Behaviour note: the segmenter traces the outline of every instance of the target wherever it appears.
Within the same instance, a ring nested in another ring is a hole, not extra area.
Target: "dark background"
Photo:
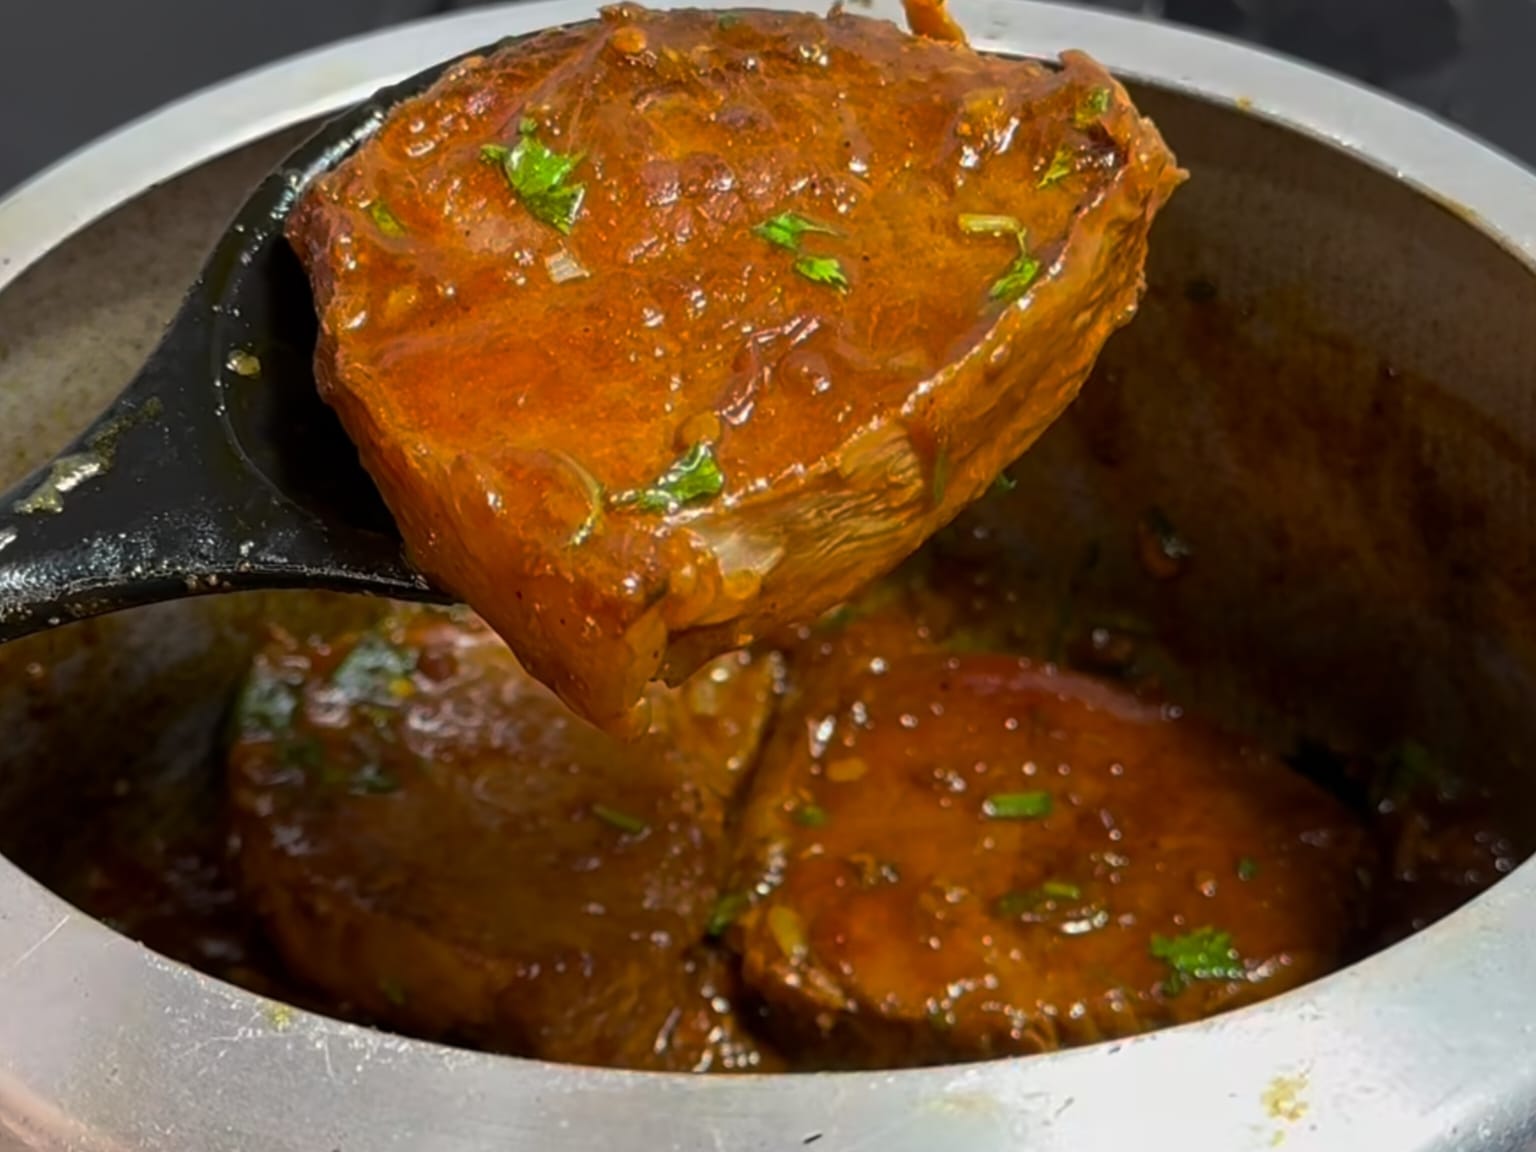
[[[182,94],[252,67],[335,39],[440,12],[476,6],[478,0],[1,0],[8,26],[0,41],[0,192],[95,137]],[[1536,0],[1080,0],[1088,6],[1128,11],[1238,36],[1333,68],[1420,104],[1536,165],[1536,62]]]

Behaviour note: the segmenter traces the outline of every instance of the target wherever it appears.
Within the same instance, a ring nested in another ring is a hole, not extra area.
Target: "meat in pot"
[[[1270,756],[1122,688],[1011,655],[935,653],[904,657],[880,645],[828,665],[782,722],[757,771],[742,832],[743,865],[733,888],[755,895],[731,936],[744,956],[744,972],[803,1054],[832,1065],[891,1066],[1040,1052],[1196,1019],[1274,994],[1333,970],[1358,938],[1368,858],[1364,829],[1341,804]]]
[[[680,689],[656,693],[649,733],[625,745],[579,721],[520,669],[504,645],[474,619],[414,610],[367,630],[304,644],[280,634],[258,659],[239,704],[228,779],[243,887],[290,972],[352,1010],[416,1034],[557,1060],[621,1067],[704,1071],[759,1068],[770,1057],[740,1028],[731,1005],[734,972],[702,945],[725,864],[723,833],[726,809],[746,774],[768,715],[776,679],[776,660],[728,654]]]

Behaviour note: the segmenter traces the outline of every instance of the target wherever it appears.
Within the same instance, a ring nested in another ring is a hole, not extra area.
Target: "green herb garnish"
[[[368,206],[368,211],[371,217],[381,232],[388,236],[397,237],[404,235],[406,230],[400,221],[382,200],[374,200]]]
[[[989,292],[990,299],[1012,302],[1023,296],[1035,279],[1039,270],[1039,263],[1024,250],[1022,233],[1020,239],[1021,251],[1001,277],[991,285]]]
[[[706,926],[706,935],[711,938],[718,938],[731,926],[750,905],[750,895],[744,892],[721,893],[714,906]]]
[[[1036,890],[1019,891],[1015,890],[1005,894],[994,903],[993,910],[998,917],[1005,919],[1013,919],[1035,910],[1043,901],[1041,893]]]
[[[962,232],[974,234],[1017,235],[1023,231],[1020,221],[1012,216],[993,214],[961,213],[958,218],[958,224]]]
[[[850,285],[840,262],[837,258],[802,255],[796,259],[793,266],[795,271],[812,282],[832,287],[840,292],[847,291]]]
[[[717,21],[717,27],[723,30],[734,27],[741,23],[741,16],[733,12],[726,12],[718,16]]]
[[[594,804],[591,809],[592,814],[600,820],[626,834],[637,835],[644,833],[648,827],[645,821],[621,810],[602,804]]]
[[[1258,875],[1259,869],[1258,862],[1251,857],[1244,856],[1238,860],[1236,873],[1240,881],[1251,881]]]
[[[1049,815],[1053,809],[1053,800],[1050,792],[1040,791],[995,794],[984,801],[982,810],[985,817],[995,820],[1038,819]]]
[[[1427,786],[1440,786],[1444,780],[1444,774],[1427,748],[1416,741],[1409,740],[1402,743],[1389,754],[1386,761],[1385,791],[1388,798],[1400,801]]]
[[[398,791],[400,787],[398,780],[376,764],[367,764],[352,775],[347,789],[355,795],[383,795]]]
[[[1002,492],[1013,492],[1017,487],[1017,481],[1013,478],[1006,471],[998,474],[993,483],[993,488]]]
[[[272,734],[285,731],[290,728],[299,701],[296,692],[269,671],[260,670],[247,677],[236,704],[237,725],[240,731]]]
[[[418,654],[414,649],[394,645],[374,631],[363,635],[333,671],[330,683],[354,704],[395,704],[409,692],[401,690],[410,684],[409,677],[416,671]]]
[[[1038,182],[1037,188],[1043,189],[1056,183],[1067,176],[1072,174],[1075,169],[1072,154],[1065,148],[1058,148],[1054,154],[1046,170]]]
[[[1081,899],[1081,891],[1077,885],[1057,880],[1047,880],[1035,889],[1010,891],[996,901],[992,909],[999,918],[1012,919],[1039,910],[1043,906],[1054,901],[1070,901]]]
[[[837,235],[836,230],[793,212],[785,212],[777,215],[753,227],[752,234],[777,247],[790,251],[799,251],[801,236],[808,234]]]
[[[322,768],[324,761],[324,750],[318,741],[311,736],[301,736],[291,735],[280,744],[280,758],[284,765],[305,773]]]
[[[702,441],[695,444],[648,488],[614,494],[612,502],[619,505],[633,505],[644,511],[669,512],[687,504],[717,496],[724,488],[724,479],[710,445]]]
[[[793,814],[793,820],[797,825],[808,828],[821,828],[828,822],[828,815],[825,809],[813,803],[807,803],[797,808]]]
[[[1168,995],[1177,995],[1191,982],[1200,980],[1229,981],[1246,979],[1247,973],[1237,950],[1232,946],[1230,934],[1207,927],[1173,939],[1154,934],[1149,948],[1153,957],[1165,961],[1172,973],[1162,983]]]
[[[1027,232],[1015,218],[1001,215],[963,214],[959,217],[959,226],[965,232],[1015,236],[1020,252],[1000,278],[991,285],[988,296],[992,299],[1011,302],[1023,296],[1039,273],[1039,262],[1029,254],[1027,246]]]
[[[753,227],[751,233],[776,247],[799,254],[801,237],[807,234],[838,235],[835,229],[793,212],[784,212]],[[831,287],[840,292],[848,290],[850,284],[840,261],[836,258],[803,254],[797,256],[793,266],[796,272],[815,283]]]
[[[1091,126],[1108,111],[1111,101],[1111,91],[1106,87],[1099,87],[1091,90],[1074,113],[1074,124],[1082,130]]]
[[[581,206],[585,192],[585,184],[568,182],[568,178],[584,157],[582,153],[564,154],[553,151],[537,138],[537,124],[525,118],[520,125],[518,141],[510,148],[500,145],[486,145],[481,148],[482,159],[500,168],[519,199],[533,216],[563,233],[569,233]]]

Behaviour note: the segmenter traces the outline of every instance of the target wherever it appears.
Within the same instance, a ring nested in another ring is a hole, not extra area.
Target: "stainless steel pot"
[[[1090,536],[1104,543],[1091,593],[1135,601],[1180,639],[1175,677],[1182,694],[1226,716],[1278,693],[1307,729],[1365,743],[1413,735],[1456,750],[1458,762],[1499,786],[1522,833],[1536,831],[1526,750],[1536,745],[1536,325],[1536,178],[1449,128],[1329,76],[1210,38],[1103,15],[1010,0],[957,0],[956,12],[985,48],[1040,56],[1085,46],[1129,79],[1195,176],[1159,224],[1145,314],[1114,342],[1077,410],[1025,463],[1016,547],[1046,584],[1072,565]],[[1047,1057],[898,1073],[716,1079],[585,1070],[475,1054],[385,1035],[284,1008],[170,962],[112,932],[0,859],[0,1145],[17,1148],[189,1152],[741,1150],[1040,1152],[1095,1149],[1515,1149],[1536,1141],[1536,982],[1523,955],[1536,925],[1536,872],[1526,865],[1456,914],[1383,953],[1296,993],[1198,1025]],[[7,483],[47,456],[127,379],[244,188],[294,140],[293,126],[443,57],[507,35],[590,16],[586,3],[560,0],[475,12],[362,39],[241,78],[168,109],[78,154],[0,203],[0,476]],[[91,843],[72,802],[123,781],[202,779],[227,691],[262,622],[312,610],[306,597],[220,597],[88,623],[0,651],[0,844],[37,871]],[[1176,592],[1147,593],[1133,575],[1125,526],[1147,498],[1174,508],[1198,555]]]

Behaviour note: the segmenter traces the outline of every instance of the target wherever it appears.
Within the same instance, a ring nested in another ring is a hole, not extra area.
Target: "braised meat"
[[[762,755],[741,837],[744,862],[734,886],[738,919],[727,938],[743,955],[744,980],[768,1003],[775,1033],[804,1060],[825,1066],[891,1066],[1044,1051],[1199,1018],[1263,998],[1328,972],[1347,955],[1360,912],[1358,870],[1370,863],[1362,831],[1340,804],[1269,757],[1110,685],[1007,655],[888,654],[866,643],[847,648],[859,661],[826,659]]]
[[[636,742],[620,743],[571,716],[549,692],[522,672],[504,645],[475,620],[415,610],[368,632],[304,644],[281,636],[259,657],[239,703],[229,778],[244,888],[292,974],[367,1017],[411,1033],[562,1061],[637,1068],[696,1070],[771,1067],[773,1058],[742,1030],[733,1006],[735,975],[718,954],[700,947],[717,900],[726,809],[755,753],[776,685],[776,661],[735,654],[720,658],[679,690],[653,690],[652,728]]]
[[[984,489],[1070,403],[1106,337],[1135,312],[1151,219],[1183,176],[1156,131],[1100,65],[1069,53],[1058,68],[974,53],[932,2],[917,23],[933,40],[858,15],[608,9],[598,21],[546,32],[457,64],[424,94],[399,105],[350,159],[309,188],[289,218],[289,238],[309,271],[322,323],[315,374],[395,516],[415,564],[484,614],[529,670],[581,715],[616,731],[643,725],[634,708],[658,674],[671,682],[782,624],[812,618],[896,564]]]

